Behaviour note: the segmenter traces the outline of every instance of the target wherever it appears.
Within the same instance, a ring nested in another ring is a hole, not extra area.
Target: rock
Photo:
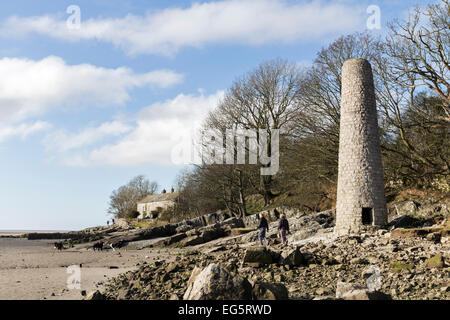
[[[176,243],[182,240],[187,237],[186,233],[179,233],[164,239],[163,239],[153,244],[152,247],[168,246]]]
[[[255,230],[254,228],[234,228],[230,229],[230,234],[233,235],[242,235],[251,232]]]
[[[338,300],[335,297],[331,296],[317,296],[319,297],[315,297],[311,300]]]
[[[430,268],[443,268],[444,266],[444,260],[442,254],[438,254],[433,257],[426,260],[425,261],[425,265]]]
[[[106,296],[99,291],[97,290],[90,293],[86,296],[86,300],[106,300]]]
[[[417,237],[420,238],[424,237],[431,232],[429,231],[431,230],[424,228],[412,228],[408,229],[400,228],[399,229],[395,229],[391,231],[391,237],[392,239],[413,238]]]
[[[367,289],[363,289],[365,290],[356,290],[346,293],[341,297],[345,300],[392,300],[391,296],[378,291],[374,291],[372,292]]]
[[[246,300],[251,299],[252,292],[252,288],[248,280],[238,275],[235,275],[230,273],[218,264],[213,263],[209,265],[195,277],[195,279],[185,292],[183,299],[188,300]]]
[[[194,283],[197,276],[201,273],[203,269],[196,266],[195,266],[191,274],[187,284],[188,287]]]
[[[391,296],[378,291],[371,291],[367,288],[356,284],[350,283],[338,282],[336,292],[336,298],[340,298],[346,300],[392,300]]]
[[[204,243],[203,237],[202,237],[198,235],[194,235],[183,239],[179,243],[180,246],[192,246]]]
[[[86,290],[82,290],[81,293],[82,296],[86,296]]]
[[[200,235],[201,239],[202,237],[203,243],[209,242],[211,241],[225,236],[226,234],[222,228],[220,227],[215,227],[211,228],[205,229],[201,231]]]
[[[258,282],[253,286],[252,292],[252,296],[253,300],[288,300],[288,291],[286,287],[282,284],[278,283]]]
[[[179,296],[177,294],[173,293],[169,298],[169,300],[180,300]]]
[[[320,287],[322,288],[318,288],[315,292],[318,296],[322,296],[327,295],[331,293],[329,288]]]
[[[426,240],[431,241],[435,243],[436,243],[440,242],[441,238],[441,233],[439,232],[434,232],[432,233],[431,233],[426,236]]]
[[[343,282],[338,282],[337,285],[336,294],[336,298],[342,298],[345,293],[356,290],[361,290],[365,289],[365,287],[355,284]]]
[[[174,272],[178,270],[179,269],[179,265],[177,263],[173,262],[169,264],[166,270],[167,273]]]
[[[247,248],[245,254],[243,262],[246,263],[252,263],[269,264],[273,263],[273,256],[269,250],[264,247],[256,247],[254,248]]]
[[[417,204],[413,201],[412,200],[409,200],[401,202],[395,204],[394,206],[396,214],[399,215],[412,214],[416,212],[418,208]]]
[[[165,240],[165,244],[166,246],[171,245],[180,241],[187,237],[186,233],[179,233],[174,235],[169,237],[169,238]]]
[[[297,246],[295,249],[290,249],[284,250],[281,254],[281,264],[285,265],[296,266],[300,266],[305,264],[305,259]]]
[[[185,232],[188,238],[189,237],[196,235],[199,235],[198,229],[192,229],[190,230],[186,232]]]
[[[281,274],[277,274],[275,275],[274,276],[274,280],[277,282],[281,282],[285,281],[285,276],[284,276]]]
[[[368,260],[364,258],[360,257],[356,257],[358,258],[354,258],[350,260],[350,264],[368,264]]]

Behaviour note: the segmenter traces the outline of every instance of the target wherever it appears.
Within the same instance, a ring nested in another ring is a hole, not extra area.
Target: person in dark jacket
[[[266,233],[269,229],[268,223],[262,212],[260,213],[259,214],[258,235],[258,239],[259,239],[261,245],[263,245],[263,240],[265,240],[269,245],[269,241],[266,237]]]
[[[281,214],[278,226],[278,230],[279,230],[283,245],[287,245],[288,243],[287,238],[287,234],[291,233],[290,232],[289,229],[289,224],[284,214]]]

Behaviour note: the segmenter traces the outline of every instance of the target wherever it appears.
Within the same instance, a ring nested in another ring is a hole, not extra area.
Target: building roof
[[[166,193],[154,194],[146,196],[146,197],[139,202],[140,203],[147,203],[163,201],[173,201],[178,197],[179,193],[178,192],[174,192],[172,193]]]

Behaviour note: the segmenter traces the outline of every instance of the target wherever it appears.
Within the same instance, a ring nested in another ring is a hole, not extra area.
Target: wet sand
[[[84,290],[88,293],[97,289],[96,284],[124,272],[137,268],[136,264],[145,262],[150,263],[159,259],[169,260],[173,259],[173,253],[164,249],[152,249],[132,250],[124,248],[115,250],[93,251],[81,247],[58,251],[53,248],[54,241],[48,240],[30,240],[19,238],[0,238],[0,300],[38,300],[45,299],[49,300],[60,299],[76,300],[83,299],[81,292]],[[74,265],[80,266],[80,289],[73,288],[69,289],[67,283],[68,279],[73,278],[74,274],[68,272],[67,267]]]

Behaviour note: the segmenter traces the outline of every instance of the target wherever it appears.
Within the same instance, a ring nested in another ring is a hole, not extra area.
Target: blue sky
[[[319,50],[341,35],[366,30],[368,5],[380,6],[382,29],[370,31],[380,33],[386,30],[385,23],[393,18],[404,18],[408,9],[416,4],[425,5],[428,1],[306,1],[258,0],[233,1],[119,1],[113,0],[67,1],[17,1],[0,3],[0,190],[0,229],[26,229],[73,230],[105,223],[108,218],[106,212],[110,193],[136,175],[142,173],[165,188],[173,187],[177,175],[183,166],[171,162],[171,152],[179,137],[188,135],[197,120],[201,120],[216,104],[235,78],[254,68],[262,61],[280,57],[301,64],[310,64]],[[79,28],[68,28],[66,21],[72,15],[65,12],[70,5],[77,5],[82,13]]]

